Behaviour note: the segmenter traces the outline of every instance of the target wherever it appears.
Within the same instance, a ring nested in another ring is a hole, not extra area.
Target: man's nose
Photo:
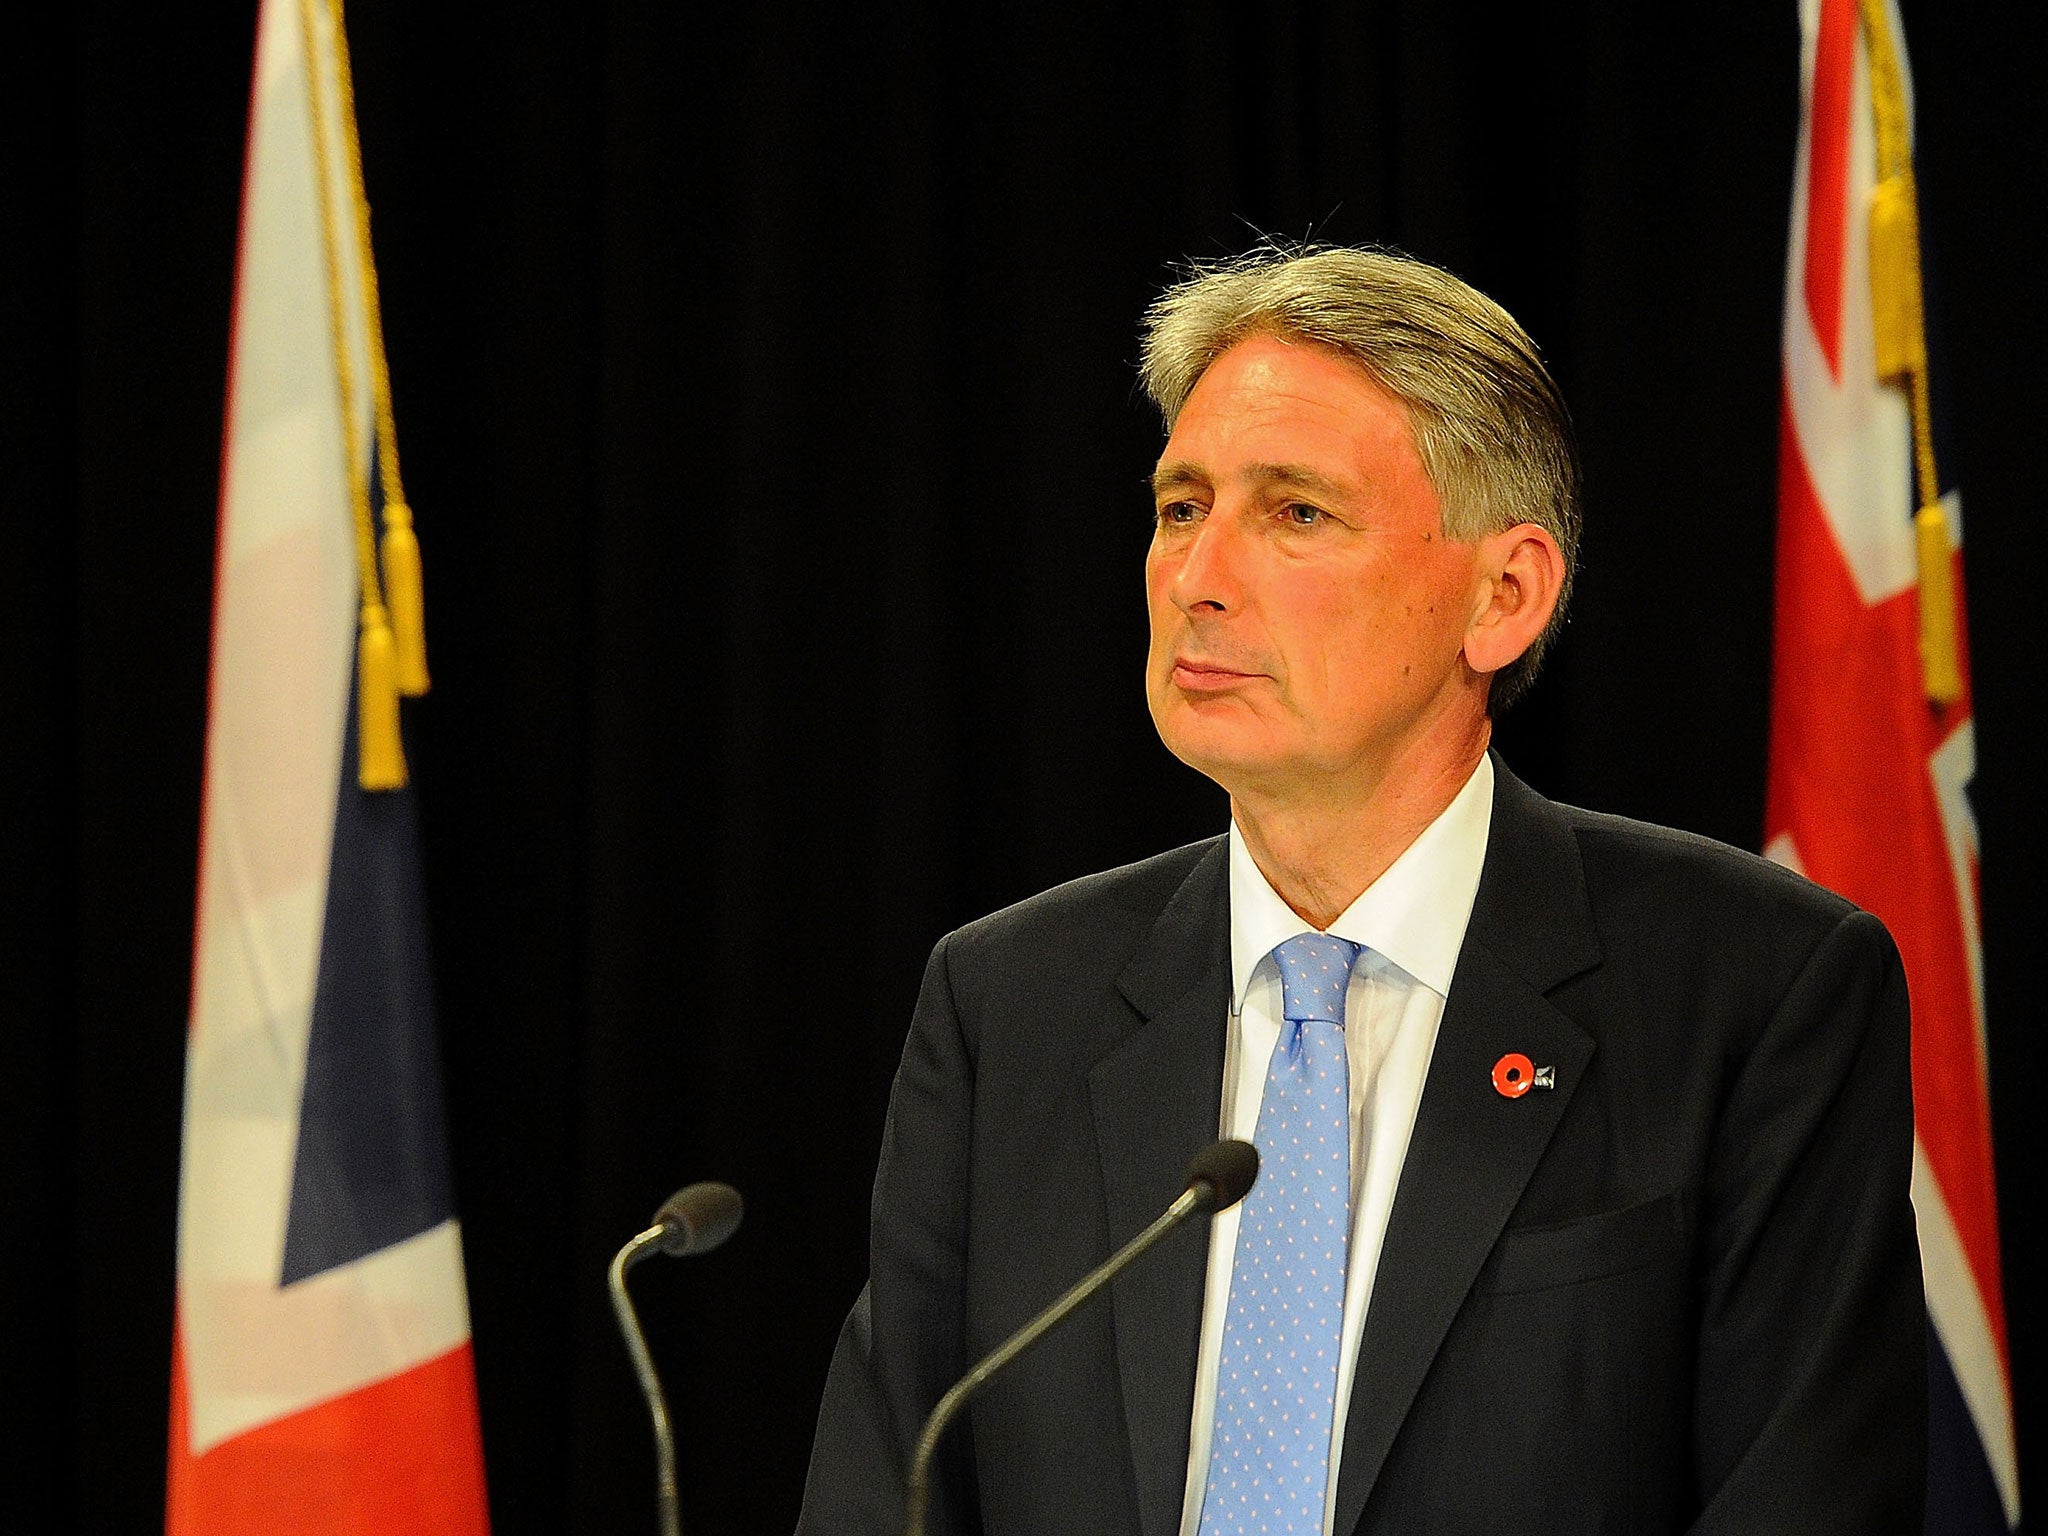
[[[1211,510],[1185,545],[1169,593],[1178,610],[1191,616],[1201,613],[1214,616],[1234,611],[1240,605],[1242,552],[1239,534],[1219,511]]]

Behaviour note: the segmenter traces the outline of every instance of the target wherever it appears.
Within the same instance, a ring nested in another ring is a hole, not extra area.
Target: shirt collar
[[[1327,931],[1375,952],[1442,997],[1447,995],[1478,886],[1489,835],[1495,776],[1490,754],[1484,754],[1458,794],[1391,865],[1331,925]],[[1313,930],[1281,899],[1257,867],[1234,820],[1229,831],[1229,885],[1234,1009],[1241,1011],[1256,969],[1279,943]]]

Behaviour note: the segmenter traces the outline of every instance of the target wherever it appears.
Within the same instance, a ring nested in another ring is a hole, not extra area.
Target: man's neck
[[[1490,740],[1490,722],[1482,717],[1474,735],[1450,751],[1433,751],[1379,774],[1370,784],[1315,797],[1294,793],[1270,797],[1234,792],[1231,813],[1252,858],[1273,889],[1296,914],[1319,931],[1325,930],[1385,871],[1445,809],[1469,780]]]

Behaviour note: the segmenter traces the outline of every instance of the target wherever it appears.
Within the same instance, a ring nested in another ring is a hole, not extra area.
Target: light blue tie
[[[1214,1422],[1199,1536],[1318,1536],[1323,1524],[1350,1229],[1349,1080],[1343,1031],[1346,986],[1361,946],[1325,935],[1309,934],[1289,940],[1272,951],[1280,972],[1285,1020],[1269,1066],[1254,1139],[1261,1156],[1261,1173],[1242,1209],[1219,1365]]]

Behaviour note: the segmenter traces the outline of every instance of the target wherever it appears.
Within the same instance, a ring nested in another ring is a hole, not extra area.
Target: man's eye
[[[1201,515],[1201,508],[1191,501],[1176,501],[1162,504],[1157,508],[1156,519],[1161,526],[1186,526],[1198,521]]]
[[[1303,528],[1312,527],[1328,520],[1328,514],[1321,509],[1310,504],[1292,503],[1282,508],[1280,516],[1290,525]]]

